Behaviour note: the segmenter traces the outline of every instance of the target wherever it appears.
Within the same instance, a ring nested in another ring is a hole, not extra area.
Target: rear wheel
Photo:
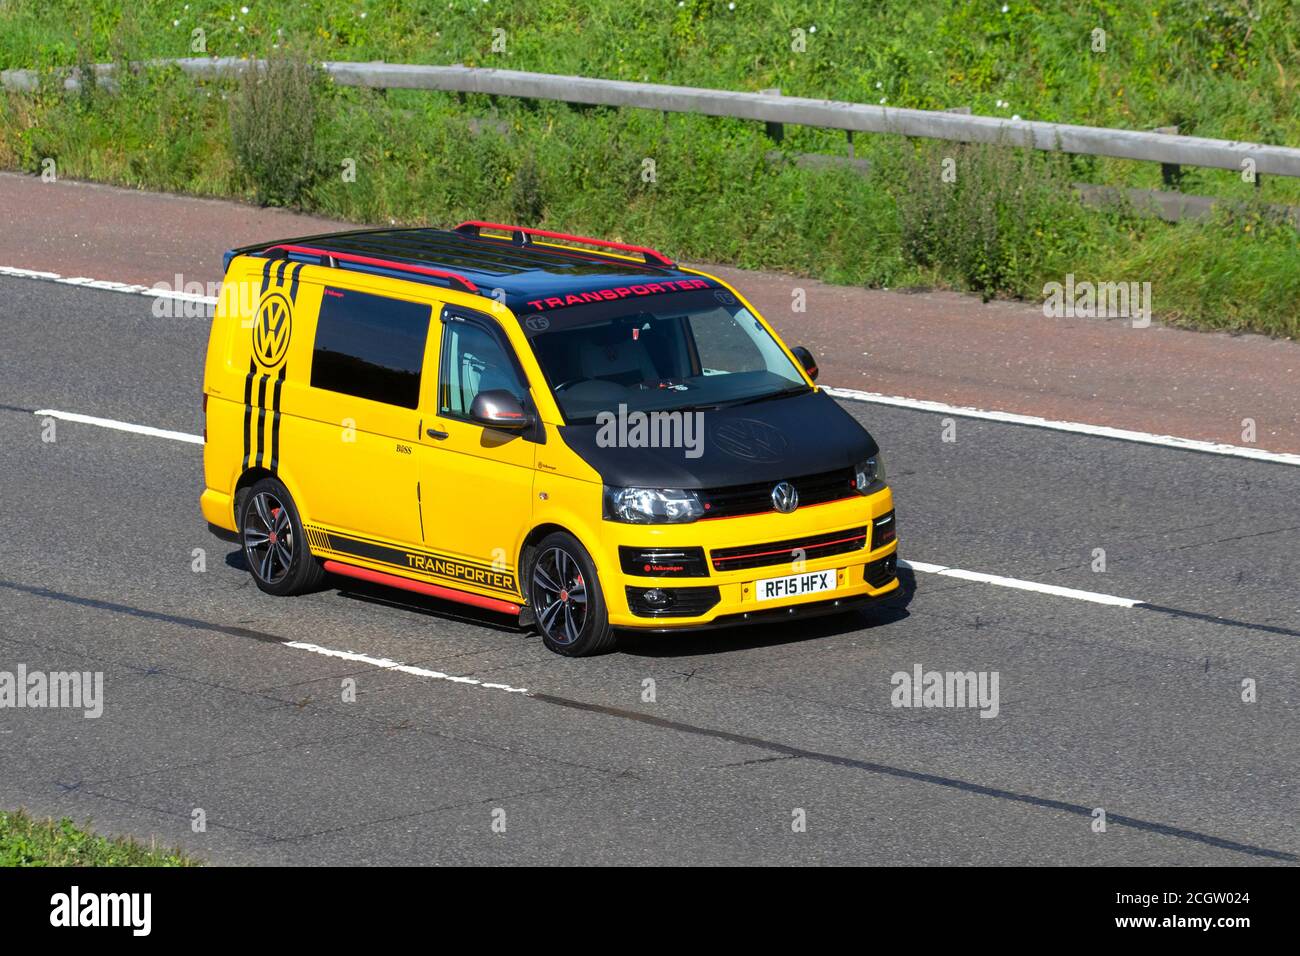
[[[586,551],[576,539],[564,532],[555,532],[542,540],[535,550],[528,577],[528,597],[534,613],[537,627],[548,649],[561,655],[577,657],[606,652],[615,646],[615,636],[609,621],[601,587],[594,565]]]
[[[311,555],[300,519],[289,492],[281,482],[273,478],[264,478],[253,485],[243,497],[240,525],[240,537],[245,560],[258,588],[273,595],[284,596],[304,593],[318,588],[324,579],[325,573],[319,562]]]

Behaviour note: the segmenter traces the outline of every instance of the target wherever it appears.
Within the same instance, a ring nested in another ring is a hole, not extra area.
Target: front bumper
[[[842,611],[898,597],[901,587],[891,562],[899,548],[896,535],[877,547],[875,539],[857,550],[804,561],[795,569],[781,563],[718,571],[713,552],[805,537],[811,539],[873,524],[893,511],[892,491],[887,487],[874,494],[809,507],[790,514],[775,513],[701,521],[686,525],[640,526],[605,523],[607,533],[596,556],[611,623],[617,627],[657,632],[683,632]],[[618,551],[619,545],[643,548],[680,549],[703,548],[707,574],[699,576],[630,575],[623,570]],[[770,578],[830,570],[836,572],[835,590],[760,601],[755,582]],[[645,589],[688,589],[702,612],[651,616],[643,605],[634,606],[636,593]]]

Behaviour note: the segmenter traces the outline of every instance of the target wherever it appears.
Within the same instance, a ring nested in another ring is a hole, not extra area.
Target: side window
[[[497,334],[477,322],[449,314],[444,316],[439,392],[439,413],[453,417],[467,417],[474,398],[481,391],[500,389],[508,391],[522,402],[526,400],[527,392],[508,347]]]
[[[431,306],[360,292],[326,287],[324,291],[317,327],[311,373],[311,386],[411,409],[418,408],[422,364],[432,311]]]

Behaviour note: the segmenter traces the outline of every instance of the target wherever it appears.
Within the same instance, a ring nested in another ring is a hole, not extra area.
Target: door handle
[[[439,440],[443,440],[449,438],[449,432],[432,428],[427,428],[426,432],[429,437]]]

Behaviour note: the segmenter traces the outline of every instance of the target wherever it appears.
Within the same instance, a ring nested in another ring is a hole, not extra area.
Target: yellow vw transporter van
[[[319,588],[329,574],[383,584],[516,616],[558,654],[580,656],[612,648],[617,629],[677,632],[847,610],[898,595],[893,503],[878,445],[861,425],[815,385],[818,368],[807,349],[786,347],[756,310],[723,281],[677,264],[652,249],[514,226],[469,221],[448,232],[427,228],[365,230],[301,238],[232,250],[210,336],[205,373],[205,484],[200,507],[210,525],[238,535],[249,571],[262,592],[288,596]]]

